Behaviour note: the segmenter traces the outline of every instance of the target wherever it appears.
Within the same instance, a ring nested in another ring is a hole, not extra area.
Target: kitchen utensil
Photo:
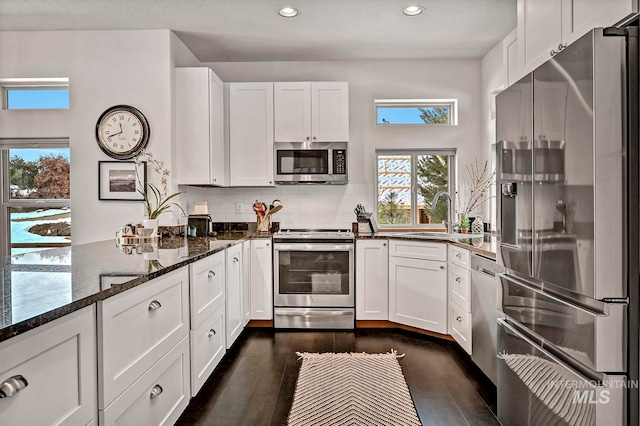
[[[276,199],[272,201],[272,204],[275,206],[281,206],[282,204],[281,200],[277,199]]]
[[[276,213],[282,209],[282,204],[278,205],[277,205],[272,209],[270,209],[269,214],[270,215],[272,215]]]

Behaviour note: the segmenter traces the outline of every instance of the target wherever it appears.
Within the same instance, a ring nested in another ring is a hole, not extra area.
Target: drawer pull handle
[[[442,264],[439,268],[442,270],[446,269],[445,268],[444,264],[443,266]]]
[[[155,385],[152,389],[150,394],[150,398],[153,399],[159,396],[160,396],[163,391],[163,388],[159,385]]]
[[[0,384],[0,398],[5,398],[10,397],[16,394],[28,386],[27,380],[21,375],[17,375],[9,378]]]
[[[460,259],[461,257],[461,253],[457,253],[455,254],[456,258]]]
[[[454,280],[459,283],[460,281],[461,283],[461,278],[459,277],[458,277]]]
[[[456,321],[461,322],[462,320],[462,319],[459,315],[457,318],[456,316]]]
[[[216,331],[214,329],[210,329],[208,333],[208,337],[210,338],[214,336],[215,334],[216,336]]]
[[[153,300],[149,305],[148,310],[150,311],[154,311],[158,309],[162,306],[157,300]]]
[[[239,261],[240,260],[236,257],[233,257],[233,261],[234,263]]]
[[[215,272],[211,270],[208,273],[208,277],[211,278],[215,276]]]

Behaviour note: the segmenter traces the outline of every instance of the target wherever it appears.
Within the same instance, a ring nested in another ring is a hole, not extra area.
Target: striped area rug
[[[302,361],[291,410],[288,419],[288,426],[353,425],[421,425],[407,385],[397,359],[403,356],[393,350],[385,354],[347,353],[296,353]]]

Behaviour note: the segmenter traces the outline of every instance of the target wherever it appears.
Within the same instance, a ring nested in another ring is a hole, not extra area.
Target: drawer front
[[[224,304],[225,298],[225,284],[226,280],[225,261],[225,252],[222,251],[190,265],[190,276],[191,280],[190,284],[191,328],[194,329],[214,311],[220,306]]]
[[[99,408],[103,409],[132,384],[184,337],[188,334],[189,327],[188,306],[188,273],[186,267],[175,272],[156,279],[106,300],[98,304],[99,332]]]
[[[92,421],[97,411],[96,388],[95,305],[92,305],[0,344],[0,384],[12,378],[11,383],[20,383],[27,386],[11,396],[0,399],[0,424],[9,425],[39,425],[50,424],[73,425],[85,425]]]
[[[419,242],[412,241],[391,240],[389,242],[389,255],[395,257],[401,257],[427,260],[446,261],[447,259],[447,243],[441,243]]]
[[[470,289],[470,271],[453,264],[449,264],[449,298],[456,303],[467,312],[471,312]]]
[[[455,303],[449,303],[449,330],[451,335],[470,356],[472,352],[471,333],[471,314],[462,309]]]
[[[137,381],[101,413],[101,425],[173,425],[187,406],[189,401],[189,340],[186,336]]]
[[[191,362],[191,394],[193,398],[208,378],[223,357],[226,351],[225,338],[225,307],[223,304],[208,317],[203,322],[200,326],[190,332]]]
[[[450,262],[456,265],[466,269],[470,270],[470,254],[469,250],[452,245],[449,245],[449,258]]]

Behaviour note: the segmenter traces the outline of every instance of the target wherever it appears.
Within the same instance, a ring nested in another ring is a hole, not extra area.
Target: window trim
[[[9,215],[9,209],[17,207],[33,207],[36,203],[38,206],[55,207],[71,207],[71,199],[10,199],[10,184],[9,149],[66,148],[70,148],[69,142],[69,138],[14,138],[12,139],[0,139],[0,163],[2,171],[2,176],[0,176],[0,229],[4,232],[0,232],[0,256],[6,256],[11,254],[10,240],[11,230],[11,225]],[[60,243],[52,243],[51,248],[63,246]],[[63,245],[68,247],[71,243]]]
[[[456,186],[457,149],[437,148],[431,148],[429,149],[376,149],[374,154],[375,156],[375,179],[376,189],[374,214],[378,227],[384,229],[443,229],[443,224],[422,224],[416,223],[416,217],[418,202],[418,194],[416,182],[417,176],[417,162],[416,160],[418,155],[446,155],[450,157],[448,172],[448,192],[451,198],[455,213],[456,193]],[[378,157],[381,155],[409,155],[412,157],[411,166],[411,222],[408,224],[385,224],[381,223],[378,216],[379,212],[379,200],[380,193],[378,185]]]
[[[8,98],[10,90],[45,90],[49,89],[54,90],[65,90],[69,91],[69,78],[5,78],[0,80],[0,87],[2,99],[2,110],[13,111],[35,111],[39,110],[68,111],[71,107],[63,108],[19,108],[17,109],[9,108],[9,102]]]
[[[393,126],[458,126],[458,99],[374,99],[374,122],[376,126],[382,126],[386,127]],[[378,112],[379,108],[401,108],[399,107],[420,108],[427,108],[448,107],[450,112],[449,115],[449,123],[444,124],[438,123],[387,123],[389,124],[378,123]]]

